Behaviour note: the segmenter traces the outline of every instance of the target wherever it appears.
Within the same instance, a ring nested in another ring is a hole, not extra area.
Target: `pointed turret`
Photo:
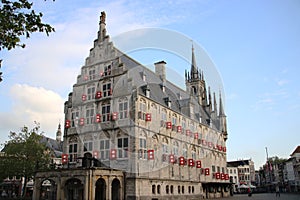
[[[225,142],[227,139],[227,125],[226,116],[224,111],[222,99],[221,95],[221,91],[220,93],[220,97],[219,108],[219,112],[220,126],[220,130],[224,136]]]
[[[208,87],[208,97],[209,103],[208,101],[209,107],[209,112],[211,113],[213,111],[212,106],[212,101],[210,87]]]
[[[194,49],[192,45],[192,56],[191,69],[190,73],[191,77],[190,75],[191,79],[197,80],[198,78],[199,80],[199,76],[198,69],[196,63],[195,55],[194,54]]]
[[[59,122],[58,128],[56,134],[56,139],[59,143],[61,140],[62,134],[61,129],[61,125]]]
[[[218,112],[217,107],[217,102],[215,92],[213,94],[214,107],[214,111],[217,115]]]

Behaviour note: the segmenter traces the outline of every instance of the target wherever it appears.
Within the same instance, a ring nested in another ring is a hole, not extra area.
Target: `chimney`
[[[164,61],[161,61],[154,63],[155,67],[155,73],[160,77],[162,81],[165,81],[166,79],[166,75],[165,66],[166,62]]]

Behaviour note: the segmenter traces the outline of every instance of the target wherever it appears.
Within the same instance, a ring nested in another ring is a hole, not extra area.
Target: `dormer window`
[[[142,89],[144,93],[147,98],[150,98],[150,89],[148,85],[147,85],[142,88]]]
[[[146,75],[144,71],[142,73],[142,79],[145,83],[146,79]]]
[[[169,97],[165,97],[167,98],[164,98],[164,100],[166,104],[170,109],[171,106],[171,99],[170,101]]]

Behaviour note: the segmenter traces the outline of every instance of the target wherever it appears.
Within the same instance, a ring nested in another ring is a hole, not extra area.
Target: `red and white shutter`
[[[62,164],[67,164],[68,162],[68,154],[62,154]]]
[[[147,121],[151,121],[151,113],[146,113],[145,120]]]
[[[113,112],[112,115],[112,120],[115,121],[118,119],[118,113],[117,112]]]
[[[166,127],[167,129],[171,129],[172,127],[172,123],[170,122],[166,122]]]
[[[84,94],[82,96],[82,101],[86,101],[87,96]]]
[[[170,154],[169,157],[169,162],[171,163],[175,163],[175,158],[174,154]]]
[[[188,159],[188,166],[193,167],[195,166],[195,163],[193,159]]]
[[[196,162],[196,168],[201,168],[202,166],[201,165],[201,161],[199,160],[197,161]]]
[[[84,124],[84,118],[80,118],[80,121],[79,123],[82,127]]]
[[[181,133],[182,131],[182,127],[181,126],[177,126],[177,132]]]
[[[194,133],[194,139],[198,139],[198,133],[196,133],[198,132]]]
[[[65,124],[65,128],[70,128],[70,120],[66,120]]]
[[[99,123],[101,122],[101,115],[100,114],[96,114],[96,122]]]
[[[117,153],[116,149],[111,149],[110,152],[110,159],[112,160],[116,159],[117,155],[115,154]]]
[[[205,168],[205,176],[206,176],[210,175],[210,171],[209,168]]]
[[[99,151],[94,150],[93,153],[93,157],[96,159],[100,158],[99,157]]]
[[[154,160],[154,150],[148,150],[147,154],[148,152],[148,160]]]
[[[179,157],[179,165],[185,165],[185,158],[183,157]]]

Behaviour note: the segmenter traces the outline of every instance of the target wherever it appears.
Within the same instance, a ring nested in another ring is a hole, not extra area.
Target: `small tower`
[[[191,68],[190,72],[186,72],[185,77],[186,86],[186,90],[189,94],[197,99],[199,104],[203,106],[207,106],[207,96],[206,87],[204,79],[203,74],[201,76],[200,70],[199,72],[198,68],[196,64],[196,61],[194,53],[194,49],[192,46],[192,57]]]
[[[220,92],[219,102],[220,100],[219,105],[219,112],[220,126],[220,130],[224,136],[224,139],[227,140],[227,124],[226,117],[223,106],[221,94]]]
[[[106,35],[106,24],[105,22],[106,18],[106,14],[103,10],[101,13],[99,25],[98,38],[99,42],[103,41],[105,39]]]
[[[61,125],[59,122],[58,128],[56,134],[56,140],[57,142],[61,142],[62,133],[61,130]]]

